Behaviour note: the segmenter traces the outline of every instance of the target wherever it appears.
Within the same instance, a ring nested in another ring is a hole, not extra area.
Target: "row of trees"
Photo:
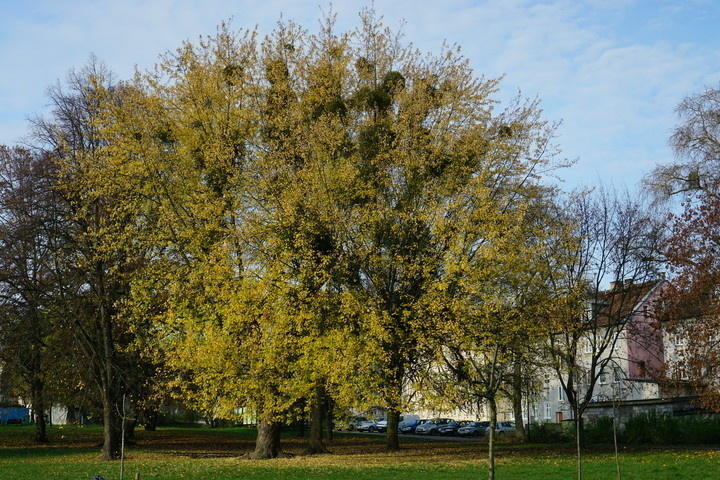
[[[525,381],[541,347],[551,343],[554,362],[578,419],[590,399],[576,387],[578,342],[588,325],[584,301],[608,279],[652,277],[660,231],[636,201],[604,193],[563,197],[549,181],[563,164],[551,142],[555,126],[542,120],[537,102],[518,97],[500,112],[493,98],[499,81],[476,77],[458,51],[447,47],[437,56],[422,56],[381,24],[372,11],[364,11],[357,31],[337,34],[330,16],[314,35],[291,23],[282,23],[261,42],[254,32],[234,32],[224,24],[215,35],[167,54],[153,70],[119,82],[95,59],[49,91],[53,112],[33,121],[34,149],[2,148],[1,204],[2,372],[15,372],[29,388],[35,412],[42,413],[46,397],[72,404],[78,393],[95,384],[105,427],[104,458],[118,457],[124,394],[150,418],[162,398],[173,396],[213,418],[234,418],[239,408],[257,413],[259,434],[254,459],[280,455],[279,430],[284,422],[309,416],[313,419],[309,451],[324,451],[320,426],[327,408],[386,406],[388,414],[387,448],[398,448],[397,423],[411,386],[428,401],[491,405],[504,393],[512,397],[519,413]],[[598,360],[612,344],[609,336],[596,338]],[[41,413],[37,415],[38,441],[46,440]],[[596,382],[603,368],[594,362],[591,377]]]

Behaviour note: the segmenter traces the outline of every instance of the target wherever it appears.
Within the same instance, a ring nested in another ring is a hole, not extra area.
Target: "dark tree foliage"
[[[37,443],[48,442],[44,416],[47,398],[46,386],[54,355],[49,337],[53,334],[57,311],[53,270],[54,264],[53,238],[55,234],[56,221],[55,196],[52,189],[54,168],[48,156],[20,148],[0,147],[0,371],[6,375],[13,372],[22,380],[31,400]]]

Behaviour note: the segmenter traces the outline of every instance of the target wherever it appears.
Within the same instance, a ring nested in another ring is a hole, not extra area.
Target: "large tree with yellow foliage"
[[[154,349],[166,359],[173,389],[209,415],[229,417],[242,408],[256,412],[260,430],[254,459],[280,455],[279,425],[328,394],[344,405],[384,404],[388,411],[388,448],[398,448],[397,422],[405,403],[402,393],[424,356],[440,346],[451,306],[460,290],[480,309],[496,305],[483,297],[491,267],[498,258],[509,268],[530,251],[517,250],[516,224],[525,217],[528,203],[547,194],[539,180],[553,165],[552,126],[541,120],[536,102],[519,100],[500,113],[493,111],[498,81],[478,78],[456,49],[444,47],[438,55],[423,55],[401,41],[370,11],[363,11],[357,31],[336,33],[332,16],[325,19],[315,35],[291,23],[281,24],[260,43],[253,32],[235,33],[223,25],[215,35],[167,54],[154,71],[138,74],[108,95],[100,122],[104,143],[92,191],[114,188],[104,180],[127,179],[123,187],[134,191],[125,210],[135,212],[136,241],[146,242],[151,252],[132,281],[127,307],[158,338]]]

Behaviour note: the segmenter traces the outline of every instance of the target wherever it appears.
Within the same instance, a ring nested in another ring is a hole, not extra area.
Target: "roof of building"
[[[594,321],[605,324],[611,324],[625,321],[635,313],[641,312],[642,305],[646,303],[654,291],[656,291],[665,280],[654,280],[640,283],[636,283],[627,280],[622,282],[612,282],[610,290],[600,291],[588,300],[597,306],[593,312],[592,317]]]

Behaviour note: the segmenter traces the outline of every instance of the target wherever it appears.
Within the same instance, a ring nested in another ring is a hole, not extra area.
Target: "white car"
[[[510,421],[502,421],[496,423],[495,434],[496,437],[500,437],[506,435],[513,435],[515,432],[515,423]],[[490,435],[490,427],[488,426],[486,430],[486,435]]]
[[[359,432],[375,432],[377,431],[377,427],[376,422],[375,422],[371,420],[366,420],[361,422],[356,426],[356,430]]]
[[[356,429],[358,425],[367,420],[367,418],[363,416],[355,416],[346,419],[335,422],[335,426],[337,430],[346,430],[351,431]]]

